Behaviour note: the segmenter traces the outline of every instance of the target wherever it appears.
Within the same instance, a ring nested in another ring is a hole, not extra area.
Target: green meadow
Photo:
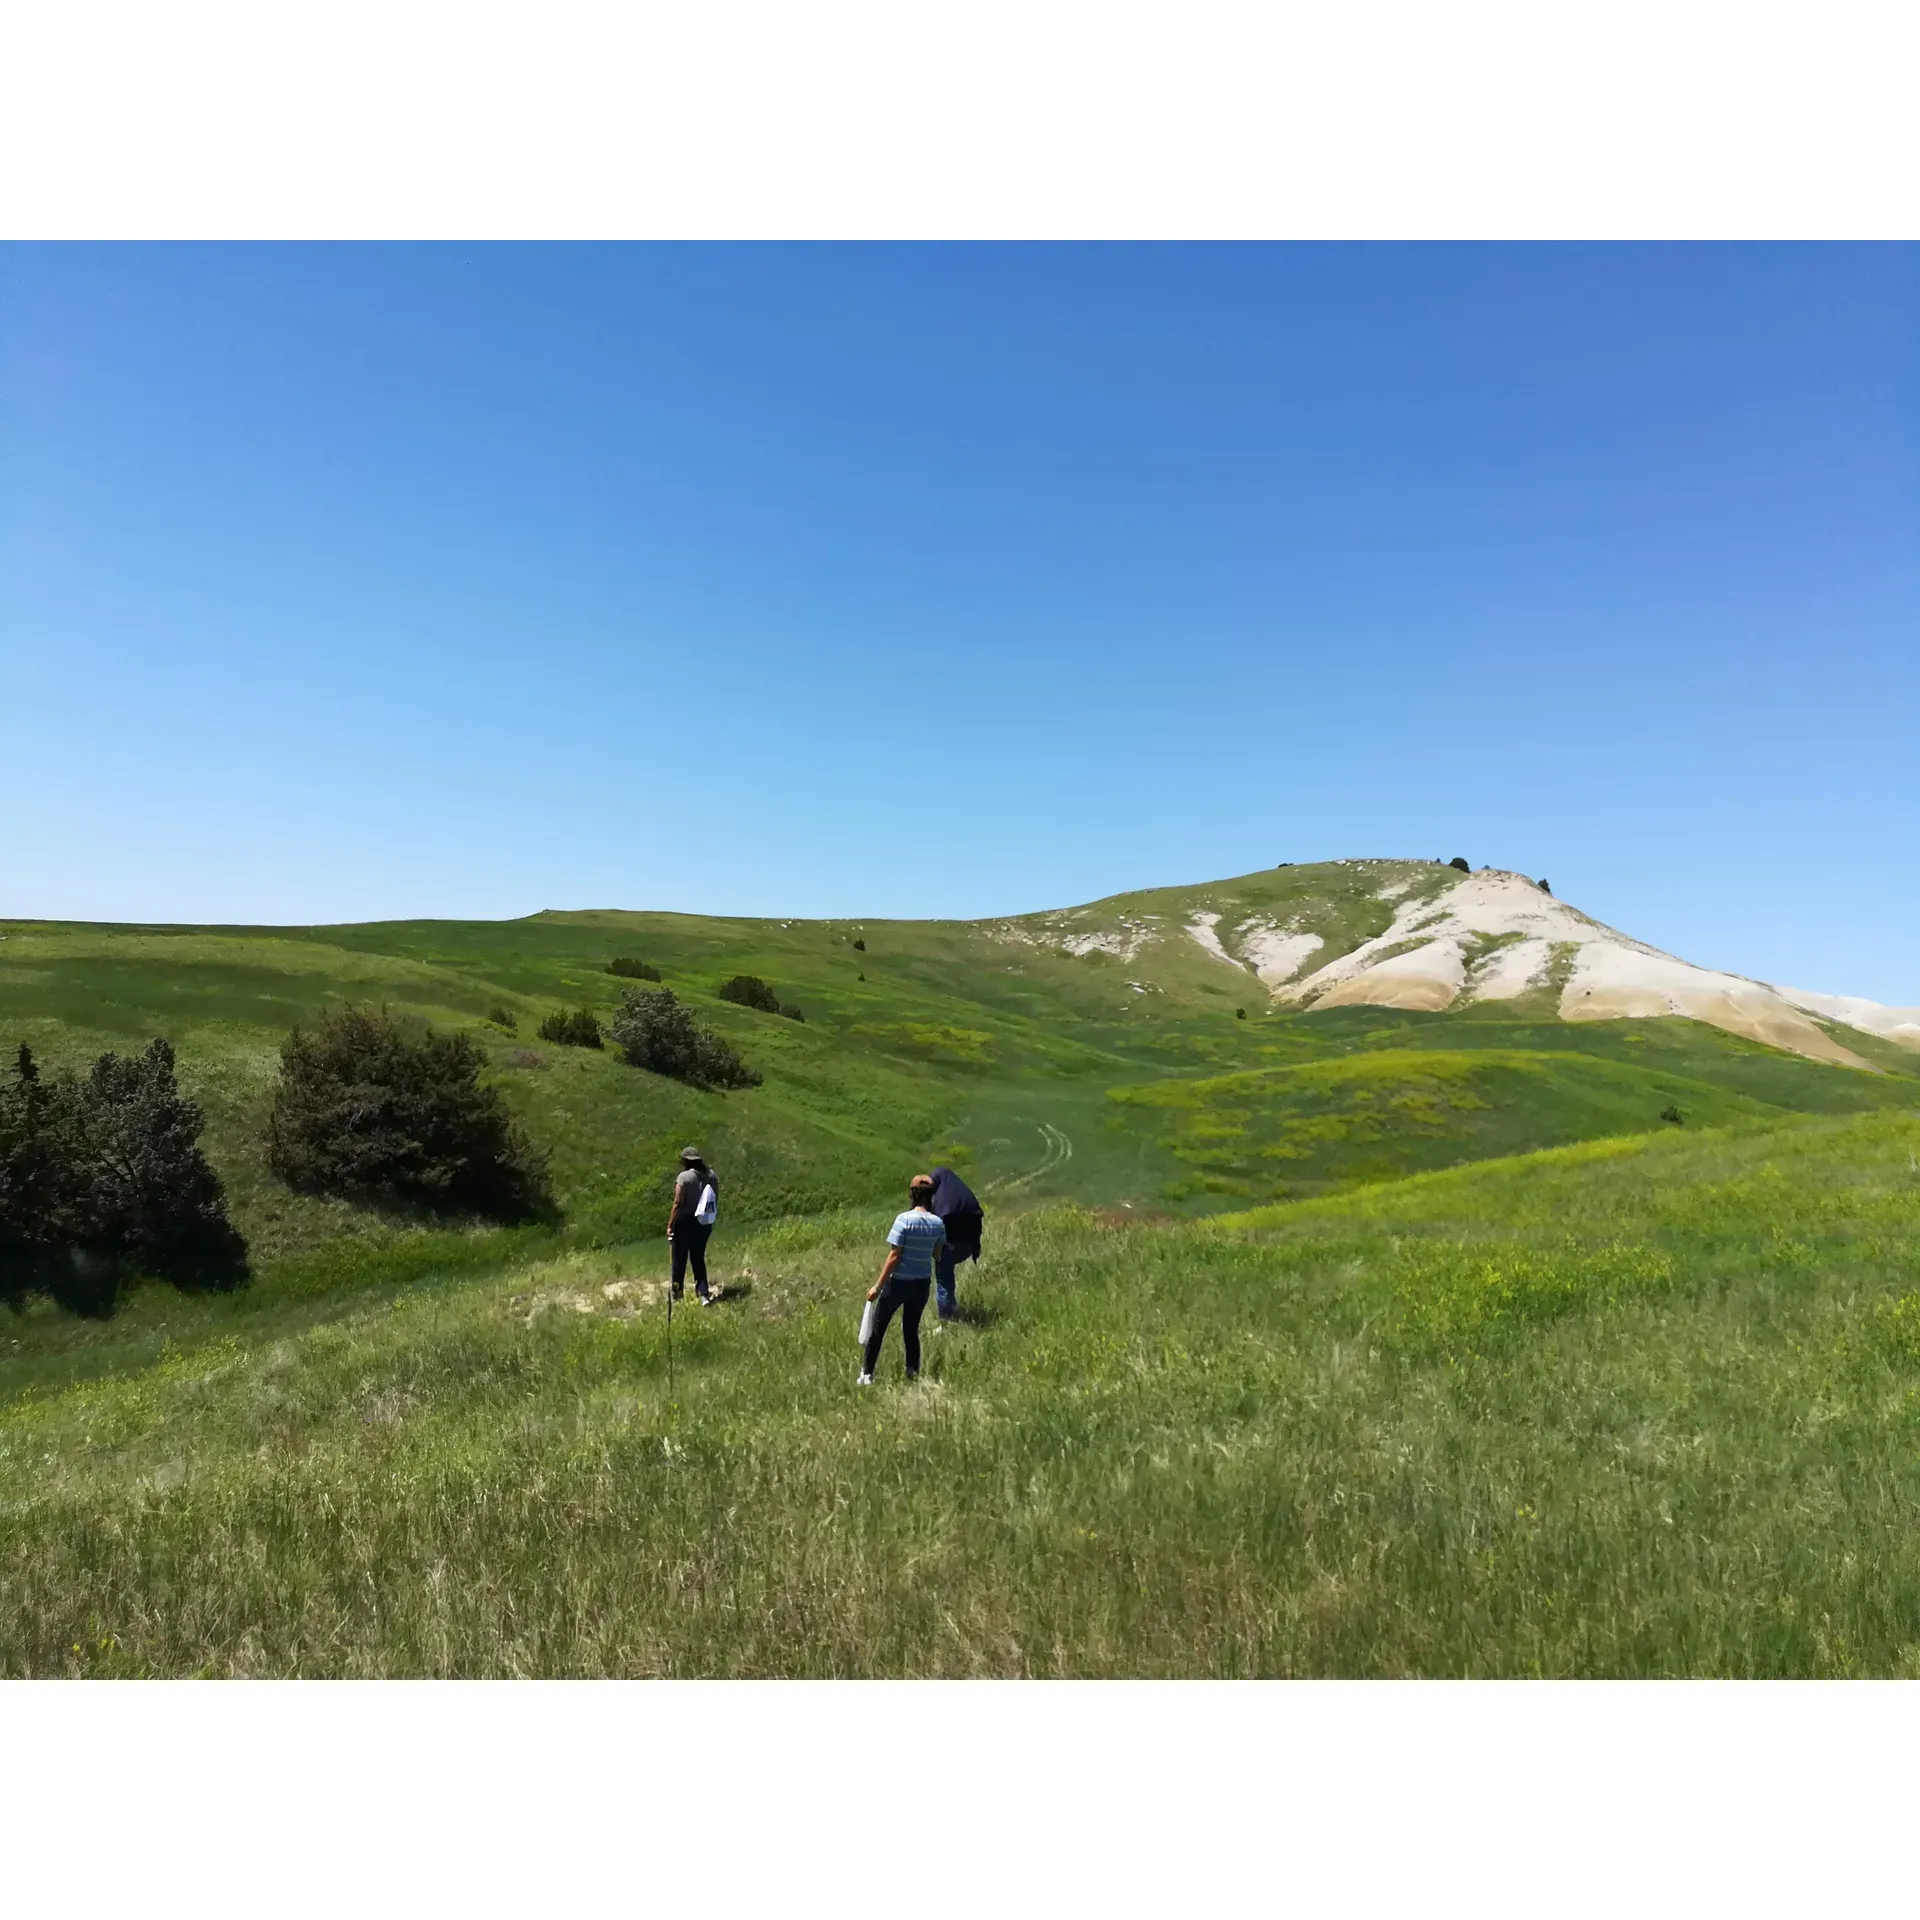
[[[984,924],[740,921],[605,912],[303,930],[0,925],[0,1039],[60,1066],[168,1036],[254,1259],[250,1286],[213,1297],[142,1284],[103,1322],[34,1305],[0,1322],[0,1670],[10,1674],[1909,1674],[1920,1662],[1920,1056],[1847,1036],[1877,1073],[1820,1065],[1678,1019],[1569,1025],[1526,1003],[1450,1014],[1273,1011],[1259,983],[1182,937],[1127,945],[1149,915],[1283,910],[1311,895],[1359,941],[1387,924],[1375,866],[1299,868]],[[376,1001],[470,1033],[553,1168],[561,1218],[532,1229],[406,1216],[289,1193],[267,1173],[260,1137],[282,1039],[293,1022],[341,1000]],[[854,1322],[906,1174],[938,1159],[961,1167],[989,1205],[987,1260],[962,1272],[968,1321],[928,1341],[927,1378],[907,1388],[894,1337],[873,1390],[855,1390]],[[764,1074],[749,1091],[704,1093],[535,1034],[549,1012],[616,1004],[615,956],[640,957]],[[721,1172],[720,1307],[664,1316],[662,1224],[673,1155],[693,1139]],[[719,1000],[740,971],[761,975],[804,1022]]]

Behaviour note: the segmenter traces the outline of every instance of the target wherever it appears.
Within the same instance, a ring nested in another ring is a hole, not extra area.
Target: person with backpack
[[[697,1297],[703,1306],[712,1306],[715,1298],[709,1287],[705,1258],[706,1247],[717,1218],[717,1179],[696,1147],[689,1145],[681,1151],[681,1168],[674,1181],[667,1231],[671,1249],[671,1289],[673,1299],[683,1298],[686,1267],[691,1263]]]
[[[936,1298],[939,1324],[960,1319],[955,1280],[957,1264],[979,1259],[985,1216],[981,1204],[957,1173],[949,1167],[935,1168],[930,1208],[943,1222],[947,1235],[935,1255]]]
[[[897,1215],[888,1235],[889,1249],[878,1278],[865,1298],[876,1308],[867,1336],[859,1385],[871,1385],[887,1327],[897,1312],[901,1317],[907,1380],[912,1381],[919,1377],[921,1357],[919,1327],[932,1284],[934,1256],[945,1238],[946,1227],[929,1206],[935,1188],[932,1176],[917,1173],[909,1183],[909,1209]]]

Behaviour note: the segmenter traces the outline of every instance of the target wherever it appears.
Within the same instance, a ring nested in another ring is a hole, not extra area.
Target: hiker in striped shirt
[[[931,1176],[917,1173],[909,1183],[910,1208],[896,1217],[888,1236],[889,1250],[877,1281],[866,1297],[878,1307],[865,1349],[860,1385],[870,1385],[887,1327],[897,1311],[901,1316],[907,1380],[918,1379],[921,1359],[919,1326],[932,1286],[935,1252],[946,1240],[946,1225],[929,1207],[935,1185]]]

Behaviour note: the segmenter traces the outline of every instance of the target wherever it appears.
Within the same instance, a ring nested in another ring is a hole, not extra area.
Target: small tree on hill
[[[718,1088],[740,1088],[760,1085],[762,1075],[747,1065],[725,1040],[703,1028],[668,989],[634,990],[625,994],[609,1026],[612,1038],[631,1065],[699,1085]]]
[[[0,1296],[16,1302],[30,1292],[45,1292],[70,1309],[91,1314],[110,1313],[124,1279],[137,1271],[193,1288],[230,1288],[247,1278],[246,1244],[229,1219],[221,1183],[197,1144],[204,1115],[177,1087],[173,1049],[158,1038],[138,1057],[101,1054],[86,1077],[43,1081],[26,1047],[18,1052],[11,1084],[0,1091]]]
[[[0,1299],[16,1307],[29,1293],[43,1290],[54,1251],[49,1232],[56,1174],[49,1120],[49,1091],[43,1083],[28,1046],[19,1046],[12,1076],[0,1089]]]
[[[90,1168],[84,1218],[70,1223],[70,1239],[101,1258],[186,1285],[232,1286],[246,1276],[246,1245],[229,1221],[222,1185],[197,1143],[205,1121],[200,1106],[182,1096],[177,1084],[173,1048],[158,1037],[135,1059],[106,1052],[77,1087],[76,1118]]]
[[[610,961],[605,969],[608,973],[618,977],[658,982],[663,978],[659,970],[643,960],[630,957],[619,957]]]
[[[1468,861],[1461,857],[1456,856],[1448,863],[1450,867],[1463,873],[1470,873],[1471,869]]]
[[[741,974],[729,979],[718,991],[718,998],[759,1011],[777,1014],[803,1024],[806,1016],[796,1005],[781,1003],[768,983],[756,976]]]
[[[381,1008],[350,1006],[324,1012],[314,1024],[288,1034],[269,1120],[268,1155],[272,1170],[291,1187],[349,1198],[406,1203],[509,1220],[535,1217],[552,1209],[545,1157],[533,1148],[496,1089],[480,1082],[483,1055],[466,1034],[439,1035],[422,1023],[400,1020]]]
[[[598,1049],[603,1045],[602,1030],[596,1015],[589,1009],[582,1008],[571,1012],[557,1012],[544,1019],[537,1030],[540,1038],[551,1043]]]

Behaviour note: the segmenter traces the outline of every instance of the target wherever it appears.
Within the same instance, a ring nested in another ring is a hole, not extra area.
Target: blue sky
[[[1920,1003],[1920,255],[1889,247],[13,248],[0,259],[0,916],[293,922],[618,906],[781,914],[980,915],[1338,855],[1462,856],[1549,877],[1562,898],[1688,958],[1801,986]]]

